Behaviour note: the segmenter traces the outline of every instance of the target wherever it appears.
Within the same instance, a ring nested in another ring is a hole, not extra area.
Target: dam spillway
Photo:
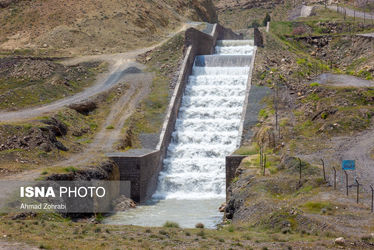
[[[114,215],[105,221],[111,224],[128,224],[144,226],[161,226],[167,221],[173,221],[184,227],[193,227],[200,222],[211,228],[221,221],[222,215],[217,209],[225,200],[225,157],[230,154],[239,146],[241,135],[239,129],[245,101],[248,79],[253,53],[253,41],[238,40],[217,41],[214,55],[196,56],[192,71],[185,89],[171,141],[168,148],[166,157],[163,162],[163,169],[159,176],[157,189],[151,200],[135,209]]]

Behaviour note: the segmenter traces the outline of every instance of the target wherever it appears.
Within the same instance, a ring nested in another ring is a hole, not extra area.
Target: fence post
[[[301,160],[302,159],[298,158],[299,162],[299,186],[301,186],[302,171],[302,167]]]
[[[371,191],[372,191],[371,202],[371,211],[373,214],[374,210],[374,189],[372,185],[370,185]]]
[[[355,179],[357,186],[357,201],[356,199],[358,205],[359,202],[359,187],[360,185],[357,179],[358,178]]]
[[[263,170],[263,176],[265,176],[266,160],[266,153],[264,156]]]
[[[325,168],[325,164],[323,159],[321,159],[322,164],[323,168],[323,174],[324,180],[326,183],[326,179]]]
[[[335,167],[333,167],[334,173],[334,190],[336,190],[336,171]]]
[[[348,185],[348,174],[344,169],[344,171],[346,178],[346,195],[348,196],[349,195],[348,192],[349,192],[348,189],[349,188]]]

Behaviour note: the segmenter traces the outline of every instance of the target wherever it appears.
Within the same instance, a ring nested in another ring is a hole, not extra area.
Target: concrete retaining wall
[[[184,57],[177,83],[170,101],[166,116],[161,130],[159,142],[155,150],[151,149],[144,149],[139,154],[139,150],[132,150],[122,153],[113,153],[106,155],[111,159],[119,166],[121,181],[131,181],[131,198],[137,202],[143,202],[150,198],[156,189],[159,172],[162,170],[164,160],[171,138],[172,133],[174,129],[186,84],[191,73],[194,61],[195,55],[204,55],[213,54],[217,39],[223,39],[240,40],[244,36],[235,34],[232,30],[225,28],[218,24],[214,24],[211,34],[207,34],[193,28],[188,29],[185,33],[185,44]]]
[[[257,51],[257,47],[255,47],[253,53],[253,55],[249,73],[247,83],[245,102],[243,106],[243,110],[242,112],[239,130],[239,133],[241,136],[239,140],[238,144],[239,148],[241,144],[244,136],[243,132],[244,128],[244,124],[247,117],[248,111],[247,113],[250,92],[252,83],[252,77]],[[235,177],[235,173],[241,162],[245,157],[246,156],[237,155],[233,154],[231,155],[226,157],[226,191],[230,184]]]

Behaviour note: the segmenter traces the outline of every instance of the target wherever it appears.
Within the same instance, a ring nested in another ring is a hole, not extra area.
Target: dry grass
[[[0,10],[0,48],[5,52],[13,52],[24,54],[56,54],[60,55],[81,54],[115,53],[148,46],[164,39],[166,34],[175,29],[183,21],[180,16],[186,15],[198,20],[202,18],[195,9],[205,10],[201,5],[201,1],[197,1],[191,5],[183,0],[159,1],[140,0],[136,1],[126,0],[93,1],[85,0],[80,1],[68,0],[64,1],[54,0],[37,0],[35,1],[20,1]],[[206,15],[210,15],[202,11]]]

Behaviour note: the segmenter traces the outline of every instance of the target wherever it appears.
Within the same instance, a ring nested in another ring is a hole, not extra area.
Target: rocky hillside
[[[0,51],[6,51],[21,50],[25,53],[36,50],[43,53],[49,53],[59,51],[63,54],[93,54],[101,52],[106,53],[120,52],[149,44],[162,38],[167,33],[174,29],[182,23],[184,18],[200,21],[216,22],[217,18],[214,7],[211,0],[195,0],[191,1],[175,0],[152,1],[146,0],[131,1],[127,0],[114,1],[114,0],[101,1],[46,0],[25,1],[15,0],[0,0]]]
[[[241,9],[262,8],[268,8],[268,9],[272,8],[276,5],[279,4],[284,3],[284,0],[276,0],[272,1],[264,0],[215,0],[215,4],[216,4],[218,10],[237,9]]]

